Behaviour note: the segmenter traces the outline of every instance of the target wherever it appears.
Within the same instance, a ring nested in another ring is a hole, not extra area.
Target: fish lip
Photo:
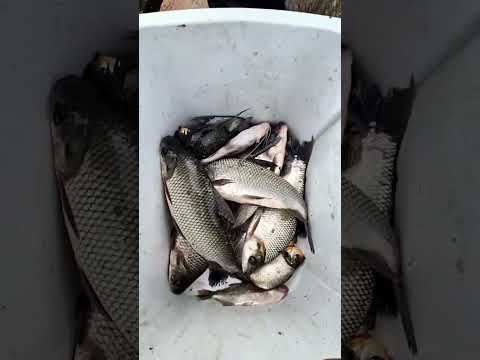
[[[276,288],[276,289],[282,293],[284,294],[283,298],[287,296],[289,291],[289,288],[285,285],[281,285]]]

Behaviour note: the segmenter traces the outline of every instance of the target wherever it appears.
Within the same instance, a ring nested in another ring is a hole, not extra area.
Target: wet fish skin
[[[391,281],[402,322],[409,347],[414,355],[417,351],[417,346],[408,303],[402,277],[400,262],[399,241],[390,225],[386,214],[380,210],[367,196],[347,179],[342,175],[342,248],[348,250],[354,256]]]
[[[209,177],[217,191],[227,200],[243,204],[251,204],[266,207],[281,209],[287,209],[291,211],[303,222],[307,222],[307,208],[302,196],[294,187],[285,180],[268,169],[266,169],[247,160],[229,158],[215,161],[209,164],[206,168]]]
[[[390,225],[386,214],[381,211],[366,195],[346,178],[342,175],[342,195],[341,199],[342,207],[342,247],[354,250],[359,254],[364,253],[373,266],[375,266],[385,277],[392,278],[398,275],[400,269],[398,245],[397,239]]]
[[[186,239],[175,231],[172,231],[173,243],[173,247],[170,252],[169,270],[168,275],[170,288],[173,293],[178,295],[182,293],[199,277],[207,270],[209,263],[192,248]]]
[[[213,299],[225,306],[244,306],[267,305],[272,305],[280,302],[288,295],[288,287],[282,285],[274,289],[268,290],[263,290],[258,288],[251,284],[248,283],[244,284],[235,284],[225,289],[214,292],[206,290],[200,290],[197,296],[200,300]]]
[[[268,135],[271,129],[270,124],[265,122],[253,126],[241,132],[237,135],[228,141],[225,145],[209,156],[201,161],[202,164],[207,164],[217,160],[221,159],[230,155],[237,154],[247,149],[254,144],[259,143],[261,139]]]
[[[279,140],[276,145],[273,146],[263,153],[254,158],[257,159],[266,161],[271,162],[274,166],[273,172],[279,176],[283,167],[286,151],[288,128],[286,124],[281,123],[275,127],[274,131],[276,135]],[[258,207],[254,205],[241,205],[239,208],[235,218],[234,228],[239,226],[247,221],[254,214]]]
[[[375,276],[372,268],[342,249],[341,278],[341,291],[342,295],[341,308],[341,338],[344,345],[348,346],[352,337],[357,334],[361,327],[366,322],[369,310],[373,303],[375,287]]]
[[[114,112],[100,100],[99,92],[92,84],[75,76],[67,76],[55,84],[52,96],[54,112],[51,123],[51,133],[54,150],[55,170],[65,223],[77,263],[85,278],[85,291],[93,293],[89,317],[88,338],[103,352],[106,359],[138,358],[138,145],[131,141],[133,134],[125,132],[125,115]],[[123,343],[121,352],[114,344]]]
[[[236,263],[228,234],[227,228],[232,225],[234,220],[230,209],[226,203],[216,192],[210,182],[206,172],[194,155],[181,145],[179,141],[172,136],[168,136],[162,139],[160,147],[161,169],[164,191],[168,206],[172,217],[181,234],[196,252],[208,261],[216,263],[225,270],[232,273],[239,272],[239,268]]]
[[[283,284],[292,276],[296,269],[304,263],[305,257],[302,251],[298,248],[292,245],[285,250],[272,261],[255,270],[255,271],[250,274],[250,279],[255,286],[266,290],[275,288],[280,285]]]
[[[196,155],[201,158],[207,157],[225,145],[229,140],[248,128],[251,122],[249,118],[244,118],[237,115],[235,116],[203,116],[194,118],[185,126],[179,128],[176,135],[183,144],[193,150]]]

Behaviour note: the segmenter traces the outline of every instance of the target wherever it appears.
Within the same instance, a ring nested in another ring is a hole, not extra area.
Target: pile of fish
[[[408,345],[413,355],[417,353],[417,345],[408,303],[400,254],[400,239],[394,230],[393,217],[396,171],[396,161],[403,136],[405,132],[414,97],[414,83],[408,89],[393,89],[386,97],[382,96],[377,87],[367,82],[357,72],[350,83],[350,66],[352,62],[350,50],[342,49],[342,56],[345,60],[346,68],[342,70],[342,81],[346,79],[342,97],[350,105],[342,115],[343,128],[342,149],[342,265],[341,287],[342,295],[341,314],[342,358],[365,359],[376,358],[386,360],[390,358],[382,346],[374,341],[367,333],[374,331],[377,312],[394,315],[399,312]]]
[[[306,235],[312,252],[314,248],[309,232],[307,207],[303,196],[304,192],[306,171],[314,141],[299,143],[284,123],[254,122],[252,118],[241,117],[241,113],[234,116],[202,116],[191,119],[187,125],[179,127],[174,135],[163,137],[160,146],[161,172],[165,197],[171,217],[171,249],[169,262],[168,279],[171,291],[176,294],[181,294],[195,282],[200,276],[208,271],[208,280],[210,287],[224,285],[229,278],[237,282],[216,291],[201,289],[197,295],[201,300],[211,298],[225,305],[253,305],[278,303],[287,296],[288,288],[284,285],[304,262],[306,256],[296,243],[299,235]]]

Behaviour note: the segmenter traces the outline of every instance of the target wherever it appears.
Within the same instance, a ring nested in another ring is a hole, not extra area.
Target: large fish
[[[53,89],[53,116],[51,124],[55,169],[65,223],[78,266],[88,286],[86,290],[91,299],[86,338],[97,354],[103,354],[103,359],[138,359],[138,141],[138,133],[133,132],[123,114],[114,112],[103,103],[101,93],[90,83],[75,76],[69,76],[58,81]],[[77,352],[82,352],[83,341]]]
[[[206,169],[215,189],[227,200],[243,204],[250,204],[279,209],[287,209],[303,222],[307,222],[307,208],[302,196],[295,188],[285,180],[268,169],[255,164],[251,161],[233,158],[219,160],[209,164]]]
[[[288,295],[288,288],[282,285],[274,289],[268,290],[259,289],[252,284],[245,283],[247,284],[238,284],[230,285],[228,288],[216,291],[200,290],[197,295],[200,300],[213,299],[225,306],[243,306],[266,305],[272,305],[280,302]]]
[[[285,124],[280,124],[275,127],[276,139],[278,139],[275,145],[266,150],[266,151],[255,157],[255,159],[262,160],[271,163],[274,167],[272,171],[276,174],[279,175],[283,167],[286,152],[286,148],[288,137],[288,126]],[[254,214],[258,207],[254,205],[241,205],[236,214],[234,227],[237,227],[243,224]]]
[[[273,260],[280,252],[284,250],[293,239],[297,229],[297,219],[289,211],[278,209],[265,208],[256,210],[261,213],[261,217],[251,223],[248,233],[248,237],[244,245],[242,256],[242,269],[245,273],[249,273],[258,267]],[[283,178],[295,188],[302,196],[304,192],[307,165],[313,146],[313,142],[305,142],[301,145],[295,141],[289,139],[288,153],[283,174]]]
[[[181,294],[199,277],[206,271],[209,265],[207,260],[206,260],[194,250],[185,238],[174,229],[173,228],[171,236],[173,241],[173,246],[170,252],[169,265],[169,283],[171,291],[176,294]]]
[[[161,140],[160,148],[161,168],[164,192],[171,215],[180,233],[188,242],[195,251],[208,261],[218,264],[225,270],[232,273],[239,272],[233,253],[228,230],[234,223],[233,215],[228,205],[212,186],[205,170],[196,158],[175,138],[170,135]]]

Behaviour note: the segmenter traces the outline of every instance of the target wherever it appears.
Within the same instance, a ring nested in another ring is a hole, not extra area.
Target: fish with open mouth
[[[253,284],[258,287],[266,290],[274,288],[284,283],[292,276],[296,269],[304,263],[305,257],[302,250],[292,245],[283,251],[272,261],[255,270],[249,277]]]
[[[240,271],[234,257],[228,230],[233,224],[234,220],[233,215],[228,205],[213,187],[205,170],[195,156],[191,153],[173,136],[168,136],[162,139],[160,146],[161,172],[165,197],[174,223],[180,233],[197,253],[210,262],[216,263],[226,271],[232,273],[236,273]]]

